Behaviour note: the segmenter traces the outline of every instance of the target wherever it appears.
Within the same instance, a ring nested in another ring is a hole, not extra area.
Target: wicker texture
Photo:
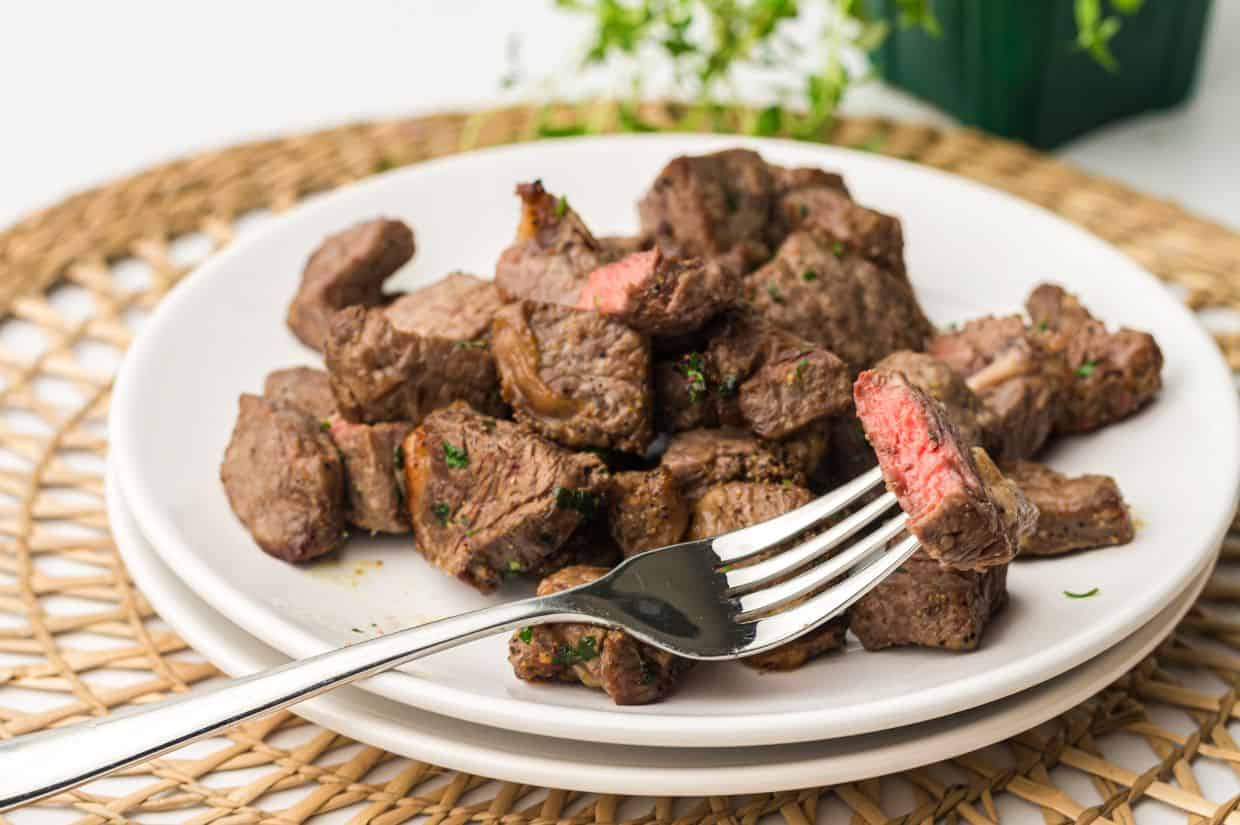
[[[592,131],[612,131],[618,119],[614,108],[548,111],[522,109],[354,125],[304,136],[254,143],[174,162],[69,199],[0,233],[0,387],[5,415],[0,430],[0,651],[10,664],[0,669],[0,735],[9,738],[182,692],[216,672],[162,624],[131,583],[109,537],[103,502],[104,421],[112,375],[136,317],[152,308],[195,262],[231,240],[247,211],[287,208],[304,196],[390,168],[472,148],[535,138],[546,123],[586,122]],[[317,814],[348,809],[348,822],[392,825],[418,816],[436,825],[617,822],[752,823],[769,814],[806,825],[830,806],[842,806],[857,825],[914,824],[941,817],[979,825],[1000,821],[1000,809],[1017,799],[1039,806],[1048,825],[1068,822],[1131,823],[1135,808],[1154,799],[1188,816],[1189,823],[1240,823],[1240,798],[1207,800],[1199,785],[1203,770],[1240,773],[1240,747],[1227,731],[1227,721],[1240,715],[1234,686],[1240,670],[1240,588],[1229,580],[1230,561],[1240,560],[1240,536],[1232,535],[1223,548],[1223,564],[1201,599],[1161,649],[1110,688],[1038,730],[947,763],[861,783],[739,798],[631,799],[512,785],[399,758],[280,713],[139,767],[122,779],[108,780],[41,803],[79,823],[187,821],[198,823],[301,822]],[[824,140],[903,157],[974,178],[1048,207],[1112,242],[1164,279],[1182,286],[1190,306],[1240,308],[1240,237],[1174,206],[1090,176],[1025,147],[965,130],[947,131],[869,119],[842,120]],[[1120,764],[1104,756],[1110,737],[1138,737],[1147,743],[1143,765]],[[1240,335],[1218,337],[1233,367],[1240,370]],[[670,126],[678,113],[653,105],[641,117]],[[730,112],[721,127],[743,126],[747,113]],[[1188,724],[1168,725],[1168,714],[1179,714]],[[883,800],[904,799],[897,810]]]

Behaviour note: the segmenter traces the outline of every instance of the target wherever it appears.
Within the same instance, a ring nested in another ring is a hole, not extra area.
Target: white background
[[[551,10],[552,0],[355,0],[347,3],[235,0],[195,3],[148,0],[9,0],[0,4],[0,82],[3,125],[0,159],[0,226],[72,192],[174,157],[243,140],[331,125],[349,120],[491,104],[500,100],[499,79],[508,68],[506,48],[512,34],[520,34],[522,62],[530,75],[573,72],[571,56],[583,33],[581,22]],[[1240,230],[1240,0],[1217,0],[1196,97],[1178,110],[1128,121],[1082,139],[1058,153],[1090,170],[1164,196]],[[884,114],[938,123],[948,122],[943,116],[897,93],[873,86],[856,90],[846,103],[846,111]],[[1222,770],[1204,787],[1207,797],[1221,801],[1238,790]],[[1164,807],[1142,805],[1142,821],[1183,821]],[[66,818],[27,810],[13,819],[42,825]],[[1134,768],[1149,765],[1144,748],[1132,752]],[[1037,822],[1042,819],[1028,809],[1008,821]],[[834,803],[822,810],[838,822],[845,812]],[[1077,798],[1095,798],[1083,786]]]

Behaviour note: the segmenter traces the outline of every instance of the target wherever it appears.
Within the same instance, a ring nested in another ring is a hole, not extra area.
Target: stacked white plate
[[[218,481],[218,467],[242,391],[258,392],[271,369],[316,361],[288,335],[282,319],[307,254],[329,233],[377,214],[403,218],[418,232],[418,255],[395,286],[411,288],[455,269],[487,274],[515,226],[514,182],[538,178],[568,198],[597,230],[620,233],[634,229],[633,203],[664,162],[676,155],[747,144],[774,162],[842,170],[856,199],[903,218],[909,268],[924,306],[936,323],[1016,311],[1031,286],[1046,279],[1066,284],[1106,321],[1152,331],[1165,350],[1165,389],[1156,404],[1120,425],[1056,445],[1047,462],[1066,473],[1103,472],[1116,477],[1140,524],[1136,541],[1124,547],[1013,565],[1009,578],[1010,603],[971,655],[908,648],[867,654],[855,646],[789,674],[761,675],[738,664],[702,665],[664,703],[622,708],[586,688],[521,683],[509,671],[503,637],[476,642],[316,700],[299,712],[352,737],[446,766],[515,781],[620,793],[696,794],[771,790],[842,781],[910,767],[981,747],[1043,721],[1100,689],[1153,648],[1191,604],[1208,573],[1236,503],[1238,419],[1230,374],[1209,337],[1159,283],[1113,249],[1043,210],[949,175],[878,156],[789,142],[681,136],[641,136],[530,144],[464,155],[396,171],[315,200],[212,259],[173,291],[142,330],[121,371],[112,406],[109,505],[118,544],[145,593],[174,628],[228,673],[246,673],[415,623],[494,603],[426,565],[406,538],[354,537],[336,558],[305,567],[288,566],[261,553],[232,515]],[[1090,599],[1064,595],[1098,589]]]

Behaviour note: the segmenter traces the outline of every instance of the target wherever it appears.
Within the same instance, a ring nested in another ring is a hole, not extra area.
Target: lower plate
[[[1199,595],[1212,570],[1212,564],[1197,576],[1185,593],[1134,634],[1092,660],[1044,684],[981,707],[928,722],[881,732],[825,741],[760,747],[708,748],[640,747],[548,738],[487,727],[412,708],[348,686],[299,705],[296,713],[329,729],[392,752],[466,772],[517,783],[629,795],[693,796],[769,792],[852,781],[905,770],[978,749],[1036,726],[1098,692],[1145,657],[1172,630]],[[163,563],[128,513],[111,469],[107,485],[108,514],[116,544],[138,586],[156,610],[193,648],[230,675],[242,675],[288,663],[289,659],[236,626],[198,597]]]

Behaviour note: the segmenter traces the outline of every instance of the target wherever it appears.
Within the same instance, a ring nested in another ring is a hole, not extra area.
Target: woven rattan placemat
[[[134,326],[193,265],[254,223],[262,211],[286,209],[305,196],[390,168],[476,147],[538,138],[550,132],[613,131],[619,110],[600,104],[582,109],[517,109],[353,125],[312,134],[248,144],[177,161],[68,199],[0,233],[0,398],[0,662],[0,735],[9,738],[184,691],[215,673],[161,622],[132,585],[112,545],[103,506],[104,421],[112,376]],[[1229,733],[1240,672],[1240,589],[1228,568],[1240,557],[1240,536],[1233,534],[1223,548],[1223,563],[1198,604],[1154,655],[1099,695],[1035,731],[947,763],[865,782],[786,793],[697,799],[630,799],[503,783],[393,756],[282,713],[144,765],[124,776],[56,797],[38,806],[62,822],[296,823],[333,811],[341,821],[389,825],[419,816],[437,825],[656,822],[707,825],[754,822],[768,813],[804,825],[833,811],[865,825],[964,819],[975,825],[997,821],[1020,800],[1038,807],[1046,823],[1132,822],[1135,806],[1161,807],[1193,822],[1240,822],[1239,799],[1208,799],[1200,787],[1209,775],[1240,775],[1240,748]],[[1240,236],[1174,206],[1089,175],[1018,144],[966,130],[942,130],[873,119],[845,119],[824,140],[921,162],[973,178],[1044,205],[1103,237],[1181,290],[1191,307],[1240,309]],[[639,113],[644,121],[674,127],[678,112],[654,104]],[[1240,369],[1240,335],[1218,335],[1233,368]],[[1113,756],[1122,738],[1140,742],[1140,764]],[[727,112],[713,126],[725,130],[743,127],[746,112]]]

